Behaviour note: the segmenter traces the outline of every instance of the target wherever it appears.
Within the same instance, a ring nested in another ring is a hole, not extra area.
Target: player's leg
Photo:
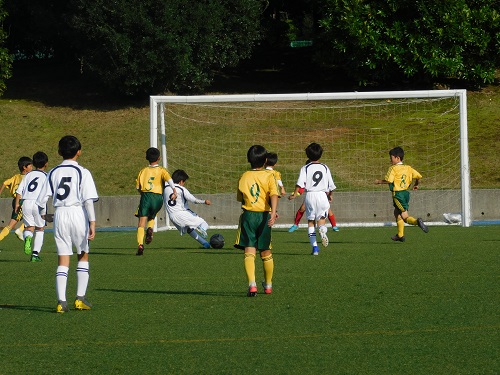
[[[138,220],[138,224],[136,236],[137,241],[138,245],[138,249],[136,255],[143,255],[144,247],[145,225],[146,227],[147,221],[147,216],[140,216]]]
[[[32,249],[33,243],[35,226],[25,226],[25,228],[23,232],[24,242],[24,250],[25,254],[30,255],[32,254]]]
[[[339,231],[339,228],[338,228],[335,216],[331,209],[329,209],[328,214],[328,220],[330,221],[332,228],[333,231]]]
[[[193,228],[189,228],[188,230],[187,228],[187,233],[194,239],[198,242],[205,248],[207,249],[210,248],[210,244],[200,235],[199,235],[197,231],[196,232]]]
[[[0,233],[0,241],[4,239],[14,228],[16,225],[18,221],[14,219],[11,219],[8,225],[5,227],[3,229]]]
[[[271,250],[265,250],[260,252],[260,256],[263,263],[264,275],[264,280],[262,284],[265,294],[272,294],[272,281],[274,269],[274,263],[273,256]]]
[[[56,272],[56,292],[58,301],[56,309],[56,313],[61,313],[68,312],[69,310],[66,297],[66,292],[68,276],[70,260],[70,255],[58,255],[58,266]]]
[[[322,243],[323,246],[326,247],[329,245],[329,240],[327,234],[327,229],[326,224],[325,226],[326,221],[325,217],[321,217],[317,222],[318,227],[318,231],[320,235]]]
[[[42,227],[35,227],[33,245],[31,260],[32,262],[36,262],[41,261],[41,259],[39,255],[42,249],[44,238],[44,228]]]
[[[289,228],[289,232],[293,232],[298,229],[298,227],[299,223],[305,212],[305,204],[304,201],[297,211],[294,220],[294,224]]]
[[[147,227],[145,235],[145,244],[149,244],[152,242],[153,238],[153,229],[155,221],[154,218],[148,218],[147,223]]]
[[[248,283],[248,291],[247,296],[252,297],[257,294],[257,290],[255,272],[256,247],[245,247],[244,258],[244,266],[247,277]]]
[[[78,262],[76,271],[77,279],[77,291],[75,300],[74,305],[77,310],[90,310],[92,306],[86,299],[86,293],[89,281],[89,263],[88,252],[82,251],[78,256]]]

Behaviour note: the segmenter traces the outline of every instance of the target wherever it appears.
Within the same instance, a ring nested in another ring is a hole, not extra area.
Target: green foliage
[[[319,38],[322,42],[321,58],[346,67],[350,73],[365,84],[371,79],[396,81],[405,77],[414,79],[455,78],[468,80],[477,84],[490,83],[494,81],[495,67],[500,66],[500,15],[495,0],[476,1],[458,0],[445,0],[437,2],[430,0],[376,0],[366,1],[326,0],[323,15],[320,24],[322,30]]]
[[[10,78],[12,73],[12,57],[7,49],[3,47],[6,41],[7,35],[1,26],[0,31],[0,96],[2,96],[6,88],[6,80]],[[3,26],[3,22],[7,15],[7,13],[4,9],[3,0],[0,0],[0,25]]]
[[[196,92],[201,91],[210,84],[213,77],[213,70],[235,65],[242,59],[249,57],[253,46],[259,35],[259,4],[251,0],[197,1],[171,0],[167,1],[147,0],[139,2],[128,0],[120,0],[111,2],[103,0],[75,0],[74,16],[70,22],[76,38],[81,44],[80,50],[83,69],[88,69],[97,74],[104,83],[115,91],[131,95],[141,93],[160,93],[168,90]]]

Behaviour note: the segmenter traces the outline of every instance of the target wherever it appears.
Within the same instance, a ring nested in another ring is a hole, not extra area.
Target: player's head
[[[321,157],[323,152],[323,148],[319,144],[315,143],[310,143],[305,150],[307,156],[310,161],[318,161]]]
[[[79,140],[74,136],[68,135],[61,138],[58,145],[58,149],[59,155],[61,155],[65,160],[74,158],[81,149],[81,144]]]
[[[272,167],[276,165],[278,161],[278,155],[275,153],[268,152],[267,157],[266,165]]]
[[[37,151],[33,156],[33,163],[34,167],[38,168],[43,168],[48,162],[48,157],[44,152],[40,151]]]
[[[395,157],[399,157],[400,161],[403,161],[404,157],[404,150],[400,147],[399,146],[394,148],[389,151],[389,155]]]
[[[175,170],[172,175],[172,179],[174,183],[179,183],[182,181],[186,181],[189,177],[185,171],[178,169],[180,170]]]
[[[247,160],[250,164],[252,169],[253,168],[262,168],[266,162],[268,153],[264,146],[258,145],[254,145],[249,148],[249,149],[247,153]]]
[[[150,147],[146,152],[146,159],[151,163],[157,162],[158,161],[160,157],[160,150],[154,147]]]
[[[19,170],[21,173],[25,171],[29,166],[33,164],[33,162],[31,158],[24,156],[18,160],[18,166]]]

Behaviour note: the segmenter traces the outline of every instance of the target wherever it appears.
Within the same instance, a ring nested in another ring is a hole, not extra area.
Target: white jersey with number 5
[[[88,218],[87,213],[84,207],[84,202],[88,200],[97,201],[98,196],[94,181],[90,172],[81,166],[76,161],[68,160],[64,160],[61,164],[51,170],[48,174],[47,179],[37,200],[37,205],[44,208],[50,196],[51,197],[55,208],[54,217],[54,237],[59,255],[72,255],[72,244],[76,247],[78,255],[83,251],[88,253]]]
[[[317,220],[328,216],[328,212],[330,205],[327,194],[328,193],[336,189],[329,167],[325,164],[312,162],[302,167],[296,185],[302,188],[307,192],[305,200],[306,212],[306,218],[309,220]]]

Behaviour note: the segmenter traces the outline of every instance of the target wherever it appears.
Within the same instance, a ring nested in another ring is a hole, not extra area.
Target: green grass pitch
[[[95,307],[90,311],[73,311],[60,315],[55,313],[55,273],[57,261],[52,233],[47,233],[41,263],[30,263],[14,233],[0,243],[0,374],[376,374],[499,374],[499,266],[500,228],[496,226],[464,228],[454,227],[431,227],[428,235],[413,227],[406,229],[406,243],[396,243],[389,240],[396,228],[343,228],[337,233],[329,232],[330,246],[322,249],[318,257],[312,257],[305,228],[293,233],[278,229],[273,232],[275,268],[272,294],[247,298],[242,252],[232,248],[235,230],[210,230],[209,234],[223,233],[227,245],[221,250],[202,250],[191,238],[174,231],[156,233],[143,258],[136,256],[135,232],[98,232],[91,246],[90,267],[91,277],[87,295]],[[72,257],[67,299],[71,304],[74,298],[76,257]],[[262,264],[257,258],[256,266],[258,281],[262,276]]]

